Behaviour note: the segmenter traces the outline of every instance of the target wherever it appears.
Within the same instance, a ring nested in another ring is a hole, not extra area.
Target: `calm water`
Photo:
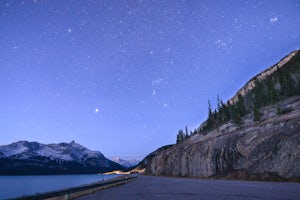
[[[0,176],[0,199],[16,198],[25,195],[31,195],[37,193],[47,192],[57,190],[78,186],[82,185],[96,182],[116,177],[117,175],[103,175],[87,174],[82,175],[59,175],[25,176]]]

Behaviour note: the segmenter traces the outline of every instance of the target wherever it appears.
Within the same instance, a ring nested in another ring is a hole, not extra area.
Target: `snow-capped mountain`
[[[113,157],[111,160],[121,165],[126,168],[130,168],[136,166],[140,161],[136,159],[130,159],[128,160],[122,159],[119,157]]]
[[[92,151],[78,144],[73,141],[69,143],[49,144],[43,144],[36,142],[21,141],[6,145],[0,145],[0,174],[50,174],[73,173],[96,173],[122,169],[122,166],[104,157],[102,153],[98,151]]]

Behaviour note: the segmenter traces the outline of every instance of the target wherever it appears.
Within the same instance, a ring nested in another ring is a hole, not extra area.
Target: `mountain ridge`
[[[99,151],[92,151],[73,141],[69,143],[49,144],[44,144],[36,142],[20,141],[5,145],[0,145],[0,174],[48,174],[91,173],[97,173],[123,169],[122,166],[108,159]]]
[[[281,68],[290,61],[298,54],[300,53],[300,50],[294,50],[279,61],[274,65],[261,72],[252,78],[241,88],[240,88],[234,96],[228,100],[230,104],[232,104],[238,101],[238,97],[240,94],[243,98],[248,91],[253,89],[255,86],[255,81],[257,80],[261,81],[266,79],[266,77],[270,76],[279,69]]]
[[[125,168],[131,168],[137,166],[140,161],[141,160],[133,159],[124,159],[120,157],[115,157],[111,158],[111,160],[119,164]]]

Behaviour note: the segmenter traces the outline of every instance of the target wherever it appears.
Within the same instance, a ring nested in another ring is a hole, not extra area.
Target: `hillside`
[[[265,180],[300,180],[300,98],[299,94],[300,88],[300,51],[294,51],[284,58],[278,63],[251,79],[247,84],[238,91],[236,95],[227,102],[227,104],[223,104],[216,110],[209,113],[208,119],[191,135],[180,140],[173,146],[156,154],[148,163],[145,167],[145,173],[152,175],[182,176],[187,177],[222,178],[227,178]]]
[[[300,69],[296,67],[298,66],[299,68],[300,64],[300,54],[299,50],[295,50],[280,60],[279,62],[272,66],[268,68],[254,77],[249,81],[240,89],[238,91],[229,101],[232,104],[238,101],[239,96],[244,97],[249,93],[249,91],[253,90],[257,81],[264,81],[271,77],[273,80],[277,79],[276,82],[279,82],[279,73],[284,73],[281,71],[285,70],[288,70],[289,74],[293,74],[293,78],[296,82],[300,75]]]

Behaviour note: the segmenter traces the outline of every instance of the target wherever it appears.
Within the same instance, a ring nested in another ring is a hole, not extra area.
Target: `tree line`
[[[282,100],[296,95],[300,95],[300,64],[297,60],[296,66],[290,67],[288,71],[288,67],[278,69],[271,75],[262,80],[258,80],[257,77],[254,80],[254,88],[248,91],[244,96],[238,95],[237,101],[233,103],[228,102],[224,103],[217,95],[217,108],[213,110],[210,101],[208,101],[208,115],[207,119],[199,129],[195,130],[188,133],[187,126],[185,132],[180,129],[177,135],[177,143],[180,142],[194,134],[205,134],[214,129],[218,129],[222,125],[230,121],[234,123],[238,126],[242,126],[242,117],[250,113],[253,113],[253,121],[259,121],[261,116],[259,109],[262,107],[277,103]],[[282,112],[278,107],[278,113]]]

